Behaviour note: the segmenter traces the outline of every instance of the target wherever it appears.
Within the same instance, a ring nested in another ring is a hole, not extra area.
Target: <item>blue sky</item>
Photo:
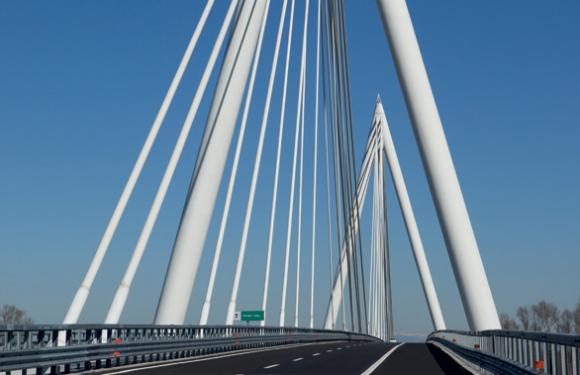
[[[60,322],[82,278],[203,7],[203,1],[10,1],[0,2],[0,302],[20,305],[38,322]],[[580,298],[580,193],[580,147],[580,26],[577,22],[580,8],[578,1],[433,2],[412,0],[409,5],[498,310],[513,313],[517,307],[545,299],[570,308]],[[382,96],[448,327],[465,328],[465,318],[388,48],[374,1],[347,1],[346,10],[357,156],[361,157],[377,93]],[[141,179],[97,279],[81,320],[101,323],[130,256],[227,7],[226,1],[218,1]],[[122,321],[148,323],[152,320],[209,104],[210,95],[206,95],[132,289]],[[222,323],[233,273],[263,104],[281,3],[273,1],[243,156],[244,166],[240,173],[210,322]],[[389,210],[396,331],[401,333],[426,332],[432,329],[395,197],[389,185]],[[267,137],[267,143],[239,302],[241,308],[257,308],[261,299],[262,273],[280,99],[275,95]],[[272,315],[278,310],[285,221],[290,173],[292,130],[296,105],[298,44],[294,43],[290,82],[281,199],[275,246]],[[189,309],[188,323],[197,323],[224,200],[222,188]],[[320,255],[321,284],[317,286],[317,322],[321,320],[327,297],[327,257]],[[304,211],[311,210],[311,164],[307,162]],[[303,273],[301,318],[307,322],[308,276]],[[300,35],[304,3],[298,2],[297,14],[296,42]],[[314,48],[309,49],[308,89],[312,88]],[[310,249],[310,221],[306,218],[303,249]],[[307,115],[313,117],[313,90],[308,90]],[[311,160],[312,140],[306,133],[306,162]],[[325,252],[325,228],[320,228],[319,249]],[[294,291],[291,287],[288,309],[293,305]],[[315,21],[312,7],[311,32]],[[224,177],[229,176],[229,162]]]

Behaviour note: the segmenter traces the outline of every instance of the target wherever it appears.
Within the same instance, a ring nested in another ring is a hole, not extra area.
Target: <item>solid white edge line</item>
[[[363,375],[369,375],[377,369],[393,352],[404,344],[405,343],[400,343],[394,347],[389,350],[374,363],[362,373],[360,374]]]

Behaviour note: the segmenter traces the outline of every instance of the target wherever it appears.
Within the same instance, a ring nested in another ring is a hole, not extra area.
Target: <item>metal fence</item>
[[[0,326],[0,374],[10,374],[16,371],[20,374],[51,374],[77,372],[122,365],[214,354],[223,352],[298,343],[306,343],[341,340],[354,341],[380,341],[372,336],[341,331],[279,327],[211,326],[166,326],[144,325],[38,325],[36,326]]]
[[[451,348],[455,347],[475,353],[485,354],[488,358],[503,361],[505,365],[516,365],[529,373],[546,373],[556,375],[580,375],[580,336],[518,331],[492,330],[479,332],[449,331],[436,331],[428,337],[428,341],[434,341],[444,343]]]

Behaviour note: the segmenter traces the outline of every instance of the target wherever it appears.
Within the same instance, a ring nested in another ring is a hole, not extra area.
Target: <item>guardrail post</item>
[[[522,358],[521,363],[526,364],[528,363],[528,357],[527,344],[527,340],[524,338],[521,339],[522,354],[523,354]]]
[[[541,349],[540,351],[541,344],[537,341],[534,342],[535,356],[535,360],[538,361],[542,360]]]
[[[548,345],[545,341],[543,344],[542,342],[543,352],[543,356],[545,370],[543,371],[546,372],[548,371],[548,364],[550,363],[548,353]]]
[[[550,348],[550,364],[551,374],[557,374],[556,359],[556,348],[554,344],[549,344]]]
[[[567,351],[565,346],[561,345],[560,346],[561,354],[560,359],[561,357],[561,374],[563,375],[567,375],[567,354],[566,356]]]
[[[533,345],[533,341],[531,340],[527,340],[528,361],[527,365],[528,364],[530,367],[533,366],[534,350]]]

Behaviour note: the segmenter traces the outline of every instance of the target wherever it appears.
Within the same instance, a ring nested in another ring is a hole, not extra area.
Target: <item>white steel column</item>
[[[272,199],[269,229],[268,234],[268,243],[264,284],[262,304],[262,309],[264,312],[264,319],[261,323],[261,326],[265,326],[268,318],[267,306],[269,285],[271,258],[274,233],[274,226],[276,214],[276,210],[280,165],[282,146],[285,114],[289,66],[290,62],[290,54],[292,41],[292,37],[294,13],[294,8],[295,2],[292,0],[290,13],[285,63],[281,107],[279,121],[279,129],[277,146],[275,170]],[[284,10],[287,5],[287,0],[284,0]]]
[[[303,185],[304,153],[305,112],[306,94],[306,62],[307,32],[309,8],[309,0],[306,0],[305,5],[305,11],[303,37],[302,54],[302,61],[303,67],[301,79],[302,81],[302,104],[300,114],[301,120],[300,151],[299,187],[298,211],[297,242],[296,280],[295,301],[295,315],[294,326],[298,328],[299,322],[300,281],[301,250],[302,238],[302,219]]]
[[[408,194],[403,176],[382,104],[378,98],[376,106],[374,121],[380,123],[382,142],[393,181],[395,190],[398,196],[399,204],[405,223],[409,239],[419,274],[433,324],[435,330],[443,330],[446,328],[443,316],[430,271],[425,254],[424,249]]]
[[[297,150],[302,123],[301,120],[302,106],[304,105],[303,96],[305,92],[303,85],[305,84],[304,73],[306,60],[305,59],[305,36],[303,36],[303,42],[300,72],[300,76],[298,96],[298,106],[297,110],[294,143],[290,197],[289,209],[286,236],[286,244],[283,279],[281,305],[279,319],[279,325],[284,327],[285,317],[286,299],[288,283],[288,275],[290,248],[292,234],[293,214],[295,187],[297,154]],[[307,6],[305,9],[305,22],[303,32],[306,32],[306,24],[308,8]]]
[[[157,191],[131,258],[121,282],[118,287],[106,317],[105,324],[117,324],[120,318],[128,296],[130,288],[147,245],[174,173],[183,150],[202,98],[208,83],[210,75],[214,68],[218,53],[224,40],[225,35],[231,20],[234,13],[236,3],[232,2],[229,8],[219,33],[215,44],[195,94],[191,105],[177,140]]]
[[[348,275],[348,269],[346,237],[341,244],[338,263],[336,273],[334,276],[334,283],[331,294],[324,325],[325,329],[330,329],[335,326],[336,319],[339,312],[344,290],[344,281]],[[376,150],[376,144],[374,139],[369,139],[365,155],[357,182],[356,197],[358,210],[356,213],[359,219],[363,211],[365,198],[368,186],[369,178],[371,173],[372,157]],[[358,224],[360,220],[350,219],[349,223],[353,223],[354,227],[352,231],[353,237],[359,231]],[[375,132],[374,128],[371,132]]]
[[[242,234],[232,289],[226,317],[226,325],[232,325],[234,321],[235,310],[237,303],[237,298],[245,255],[250,226],[257,183],[261,164],[264,142],[268,123],[268,119],[270,107],[272,90],[274,78],[274,73],[271,73],[268,90],[260,131],[258,143],[253,169],[249,194],[247,203],[243,229]],[[264,29],[267,18],[267,13],[263,20],[263,27]],[[272,64],[272,72],[275,72],[277,64]],[[265,0],[267,4],[266,9],[268,9],[270,0]]]
[[[296,268],[296,278],[295,301],[294,327],[298,327],[299,321],[300,282],[301,251],[302,239],[302,229],[303,185],[304,154],[304,129],[305,125],[304,120],[305,96],[305,78],[303,75],[302,79],[303,83],[302,90],[302,104],[301,108],[300,149],[299,182],[298,187],[298,206],[297,225]]]
[[[313,175],[312,208],[311,260],[310,305],[310,318],[309,327],[314,329],[314,289],[315,279],[316,239],[316,220],[317,198],[317,161],[318,154],[317,150],[318,142],[318,119],[319,97],[319,75],[320,53],[320,37],[321,5],[321,1],[318,0],[317,7],[317,36],[316,59],[315,97],[314,143],[313,160]]]
[[[376,0],[388,40],[408,109],[436,208],[469,325],[472,330],[500,329],[500,324],[495,305],[470,221],[436,105],[405,0]]]
[[[131,173],[108,224],[81,285],[76,293],[64,319],[62,324],[75,324],[78,320],[98,271],[129,200],[135,187],[152,147],[158,133],[162,125],[167,112],[182,78],[213,5],[215,0],[208,0],[172,81],[143,146]]]
[[[212,133],[206,137],[207,143],[203,145],[198,156],[198,167],[194,173],[164,284],[155,319],[155,324],[183,324],[209,226],[240,107],[266,7],[266,1],[246,0],[241,5],[237,22],[231,35],[231,39],[224,59],[207,122],[206,131]]]
[[[241,152],[244,139],[248,116],[251,105],[255,80],[259,64],[263,39],[267,17],[267,12],[261,27],[257,49],[255,53],[250,79],[247,90],[242,118],[238,135],[228,186],[220,226],[219,232],[213,259],[211,271],[205,298],[201,313],[200,321],[200,325],[206,325],[209,315],[217,271],[221,255],[225,233],[229,215],[232,196],[236,180]],[[283,24],[283,19],[280,23]]]

